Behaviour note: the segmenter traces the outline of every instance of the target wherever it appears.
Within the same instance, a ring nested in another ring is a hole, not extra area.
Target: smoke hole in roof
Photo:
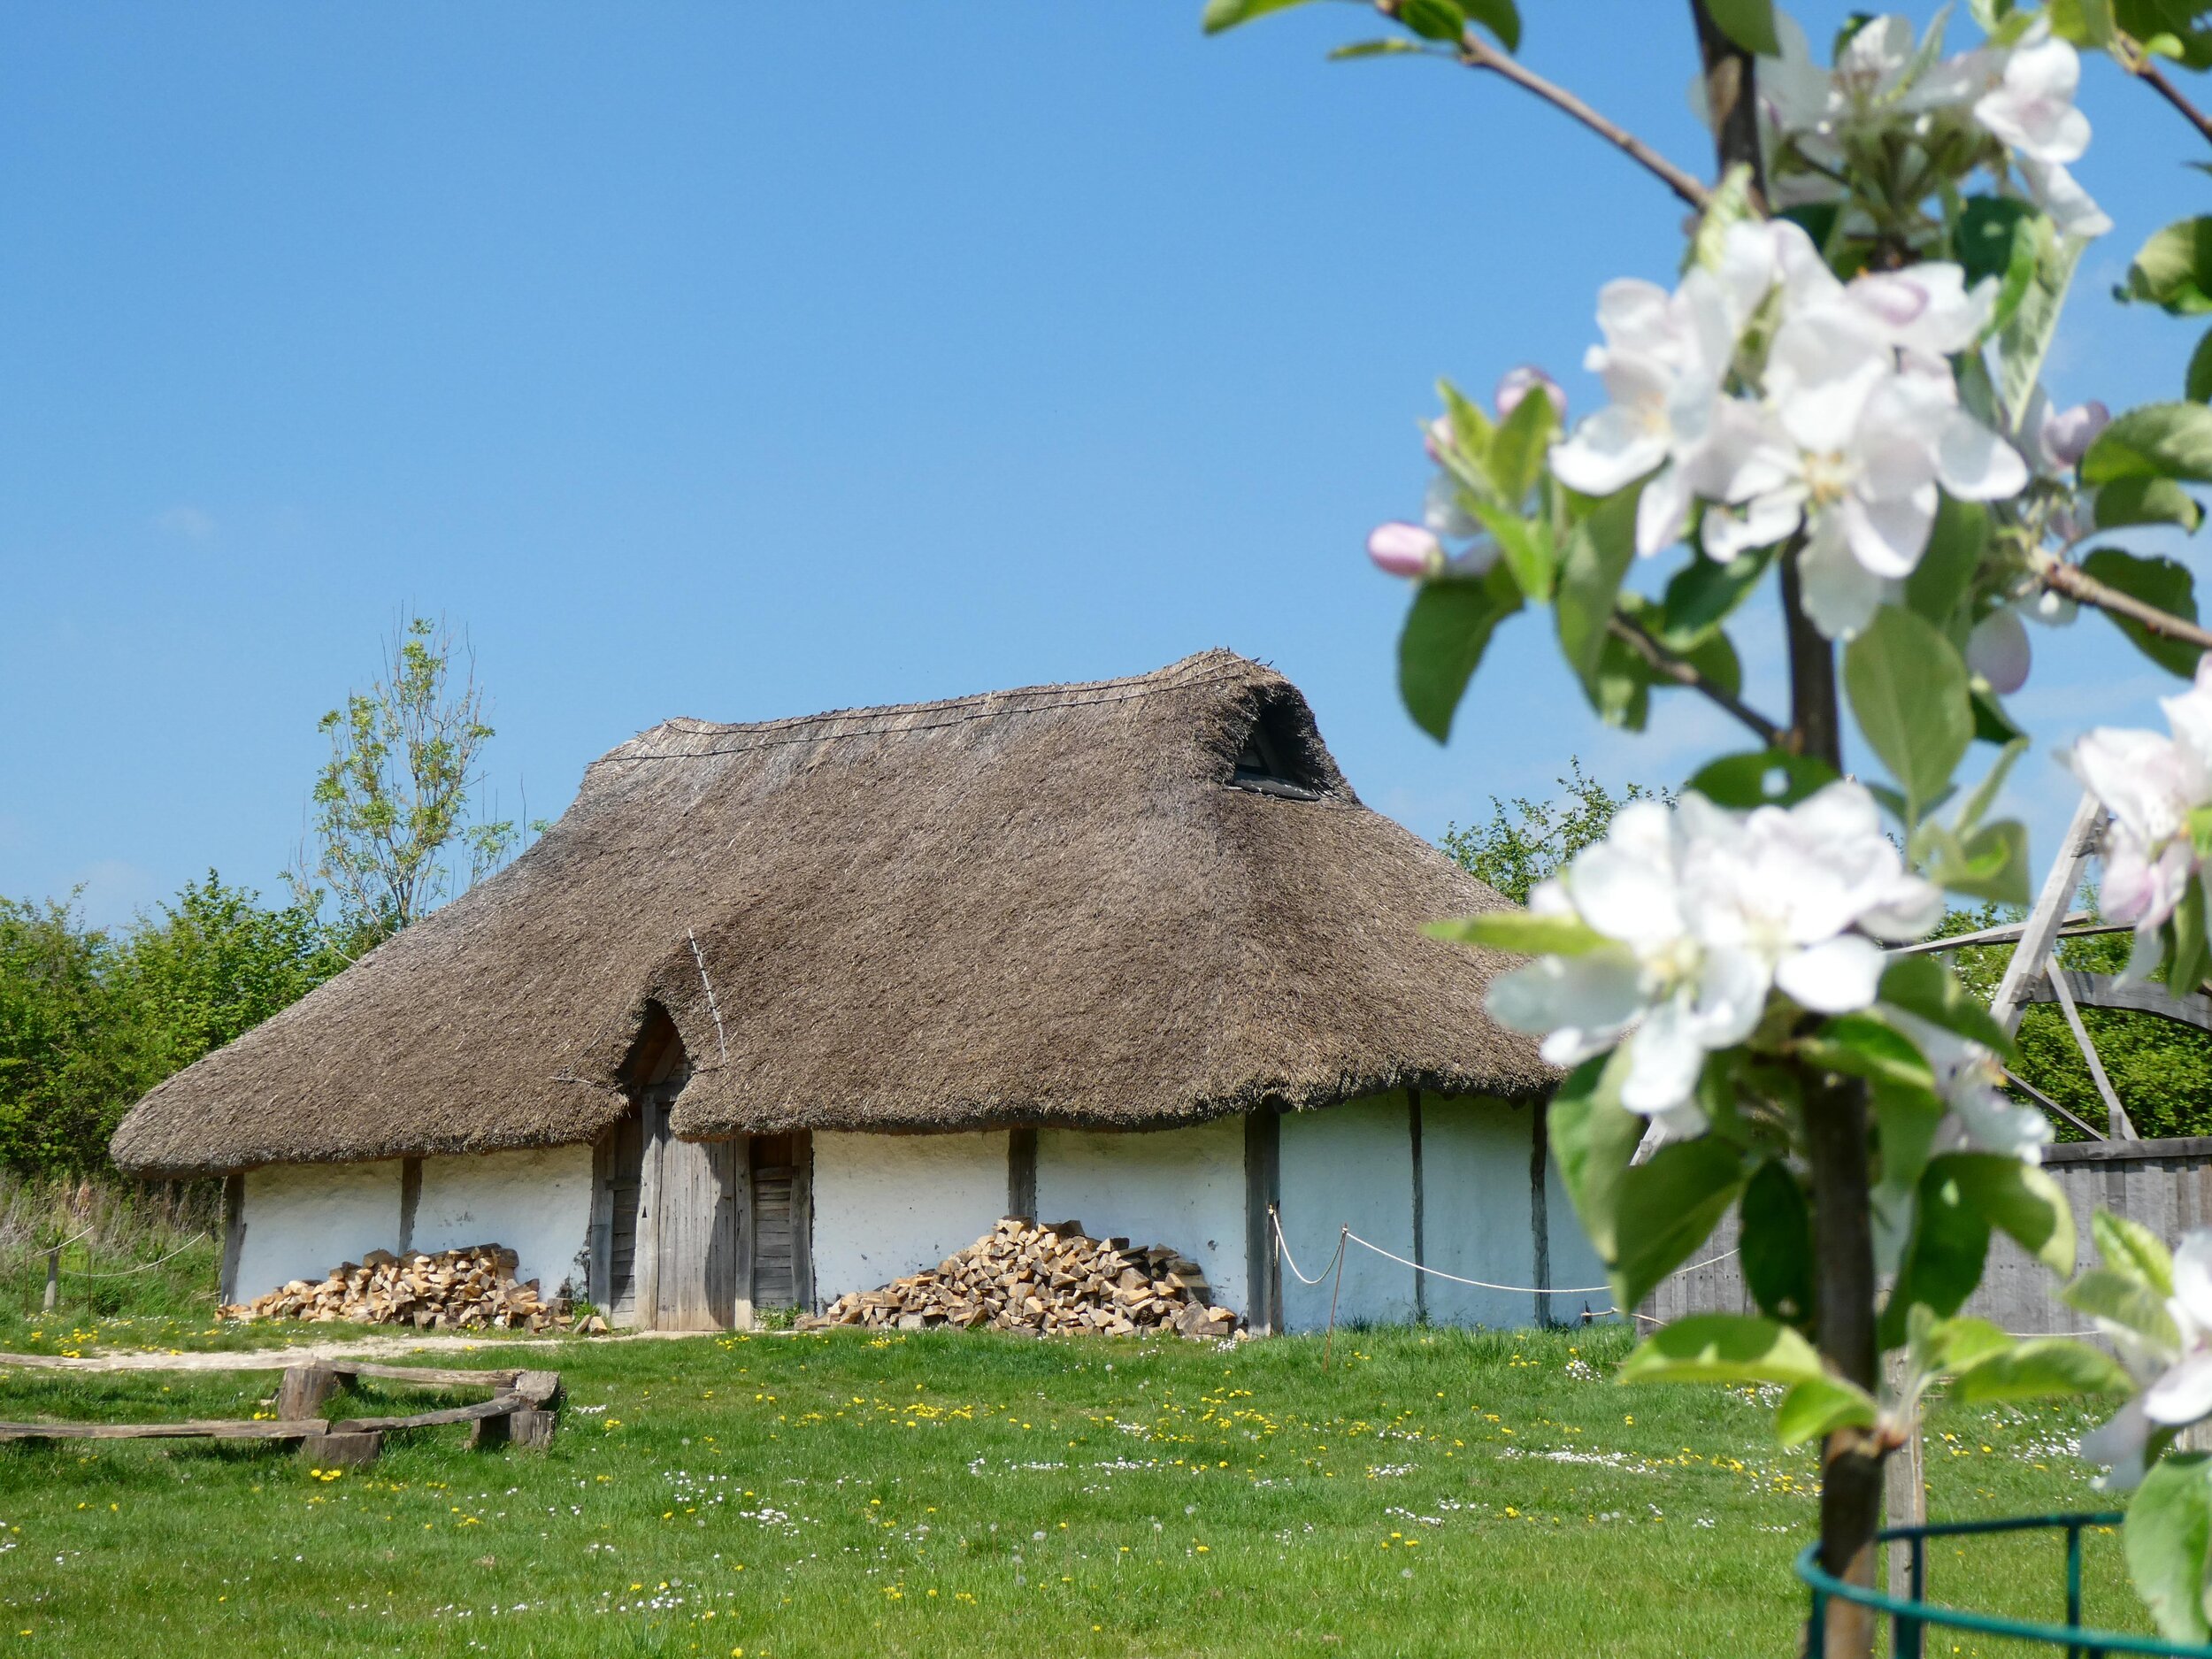
[[[1282,701],[1271,699],[1262,705],[1237,757],[1231,780],[1233,787],[1297,800],[1317,800],[1325,793],[1328,785],[1314,763],[1309,736]]]

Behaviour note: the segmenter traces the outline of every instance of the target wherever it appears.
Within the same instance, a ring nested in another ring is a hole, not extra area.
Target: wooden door
[[[737,1164],[740,1143],[730,1141],[694,1142],[678,1139],[669,1131],[666,1110],[659,1113],[655,1148],[655,1327],[665,1330],[729,1329],[739,1322],[737,1257],[741,1213]]]
[[[602,1184],[602,1225],[605,1230],[605,1256],[598,1292],[610,1322],[619,1326],[638,1323],[639,1225],[643,1165],[644,1137],[641,1110],[626,1114],[615,1128]]]
[[[813,1302],[810,1262],[810,1137],[803,1133],[751,1137],[747,1144],[750,1194],[750,1298],[756,1308],[810,1310]]]

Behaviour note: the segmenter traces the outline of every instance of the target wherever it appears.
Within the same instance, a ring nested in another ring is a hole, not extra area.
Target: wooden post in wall
[[[1535,1318],[1539,1327],[1548,1327],[1554,1324],[1549,1291],[1548,1159],[1548,1097],[1538,1099],[1532,1105],[1531,1169],[1531,1214]]]
[[[1015,1126],[1009,1131],[1008,1149],[1008,1186],[1007,1215],[1033,1221],[1037,1219],[1037,1179],[1038,1130],[1033,1126]]]
[[[1273,1217],[1280,1198],[1280,1116],[1273,1108],[1263,1104],[1245,1115],[1245,1164],[1247,1180],[1247,1322],[1251,1330],[1271,1334],[1282,1331],[1284,1321],[1280,1266],[1273,1230]]]
[[[226,1305],[238,1302],[238,1278],[246,1225],[243,1214],[244,1174],[234,1172],[225,1179],[222,1203],[222,1256],[219,1279],[219,1300]]]

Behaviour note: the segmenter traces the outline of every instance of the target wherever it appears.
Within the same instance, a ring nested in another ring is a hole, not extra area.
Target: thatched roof
[[[657,1008],[672,1018],[695,1069],[672,1118],[687,1137],[803,1127],[932,1130],[1010,1122],[1137,1127],[1202,1118],[1269,1102],[1305,1109],[1404,1085],[1520,1097],[1550,1082],[1531,1044],[1484,1018],[1482,993],[1503,961],[1421,938],[1421,922],[1502,902],[1430,846],[1360,803],[1333,763],[1296,689],[1267,667],[1216,650],[1141,677],[740,726],[673,719],[595,761],[573,806],[525,856],[269,1021],[162,1084],[134,1108],[112,1140],[121,1166],[150,1175],[548,1145],[591,1139],[626,1110],[625,1066]]]

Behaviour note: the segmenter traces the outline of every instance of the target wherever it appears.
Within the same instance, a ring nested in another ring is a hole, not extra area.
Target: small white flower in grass
[[[2212,1228],[2189,1232],[2172,1256],[2172,1294],[2165,1304],[2177,1342],[2170,1348],[2128,1326],[2100,1317],[2096,1324],[2111,1338],[2124,1364],[2139,1380],[2150,1379],[2147,1388],[2108,1423],[2082,1438],[2081,1455],[2111,1468],[2105,1486],[2131,1488],[2143,1479],[2149,1439],[2157,1429],[2183,1427],[2212,1416]]]
[[[1678,1133],[1694,1133],[1704,1120],[1692,1097],[1707,1054],[1744,1042],[1758,1026],[1772,989],[1817,1012],[1840,1013],[1871,1004],[1884,961],[1877,939],[1903,940],[1923,933],[1940,915],[1940,894],[1905,869],[1865,788],[1839,781],[1792,808],[1767,807],[1740,816],[1690,792],[1671,808],[1639,801],[1622,810],[1606,840],[1582,851],[1562,876],[1534,890],[1529,908],[1537,914],[1578,918],[1606,942],[1579,955],[1544,956],[1494,982],[1486,1002],[1492,1015],[1510,1028],[1546,1033],[1541,1053],[1554,1064],[1571,1065],[1624,1042],[1629,1058],[1622,1102]]]
[[[2097,728],[2082,736],[2062,758],[2112,815],[2104,842],[2105,879],[2100,892],[2101,907],[2111,919],[2134,924],[2137,941],[2126,974],[2139,978],[2155,966],[2161,954],[2159,930],[2175,910],[2200,862],[2191,840],[2189,818],[2193,810],[2212,803],[2212,653],[2200,661],[2192,690],[2161,701],[2173,736],[2131,728]]]

